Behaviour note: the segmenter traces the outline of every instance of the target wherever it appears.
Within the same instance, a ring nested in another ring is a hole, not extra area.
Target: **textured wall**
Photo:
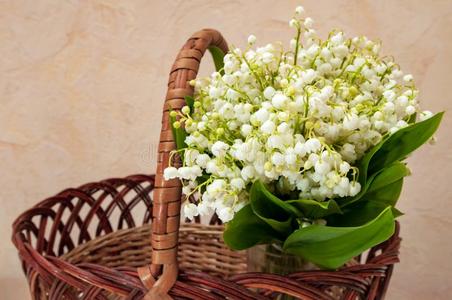
[[[292,34],[286,23],[299,1],[256,1],[239,0],[217,1],[112,1],[41,0],[37,1],[1,0],[0,5],[0,148],[0,232],[3,242],[0,248],[0,299],[26,299],[27,291],[15,251],[10,242],[10,226],[15,216],[41,199],[65,187],[107,177],[154,171],[155,142],[158,137],[160,112],[168,71],[178,48],[191,33],[203,27],[213,27],[221,30],[231,43],[242,47],[249,33],[256,34],[260,43],[277,39],[287,41]],[[343,28],[350,34],[363,34],[384,40],[383,52],[393,54],[404,70],[413,73],[420,89],[424,105],[433,111],[448,110],[452,107],[450,94],[452,61],[452,0],[413,1],[331,1],[307,0],[302,3],[316,22],[320,32],[324,35],[333,27]],[[450,177],[452,164],[451,137],[452,116],[448,113],[443,123],[436,147],[426,146],[409,160],[414,175],[407,180],[400,204],[406,215],[401,218],[403,234],[402,261],[395,272],[388,299],[449,299],[451,291],[452,264],[449,256],[452,246],[450,231],[452,206]],[[203,69],[206,74],[210,69],[210,63]]]

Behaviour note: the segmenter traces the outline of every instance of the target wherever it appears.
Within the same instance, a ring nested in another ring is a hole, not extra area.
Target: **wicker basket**
[[[271,299],[282,293],[303,299],[382,299],[388,286],[394,263],[398,262],[398,252],[400,244],[398,229],[392,238],[357,258],[357,263],[334,271],[309,271],[294,273],[286,276],[260,273],[246,273],[246,252],[233,252],[222,243],[222,226],[216,217],[212,217],[209,225],[183,223],[180,227],[181,186],[178,180],[165,181],[161,175],[168,162],[169,154],[175,147],[168,119],[168,108],[179,109],[184,105],[184,96],[193,94],[193,90],[187,83],[196,77],[201,59],[208,47],[215,46],[227,52],[227,45],[222,36],[216,30],[206,29],[194,34],[181,49],[171,70],[163,115],[162,129],[160,137],[157,172],[156,176],[136,175],[120,179],[110,179],[65,190],[53,197],[46,199],[21,215],[13,224],[13,241],[18,250],[24,271],[27,277],[33,299],[262,299]]]

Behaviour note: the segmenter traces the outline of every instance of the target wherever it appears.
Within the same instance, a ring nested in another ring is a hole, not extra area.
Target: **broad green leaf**
[[[404,158],[419,147],[428,141],[433,135],[439,126],[444,112],[440,112],[430,118],[420,122],[412,124],[399,130],[384,140],[382,144],[372,157],[369,163],[368,170],[370,173],[375,172],[395,162]]]
[[[192,113],[194,108],[194,101],[195,101],[193,97],[191,96],[185,96],[184,99],[186,103],[186,105],[190,108],[190,112]]]
[[[396,185],[390,187],[389,185],[398,181],[404,177],[410,175],[410,171],[409,170],[404,163],[396,162],[388,167],[369,177],[365,183],[365,185],[362,185],[361,191],[356,196],[352,197],[348,197],[341,200],[338,200],[342,208],[350,205],[353,203],[367,199],[372,198],[375,191],[383,188],[388,187],[389,189],[386,194],[393,192],[394,196],[391,197],[396,201],[400,193],[400,190],[396,195],[396,192],[392,189],[396,189]]]
[[[271,241],[281,239],[280,235],[261,219],[255,215],[250,205],[248,204],[235,214],[234,218],[229,222],[226,225],[223,235],[224,240],[227,246],[234,250],[244,250],[257,244],[270,243]]]
[[[290,200],[285,202],[292,205],[302,212],[303,216],[312,219],[316,219],[323,218],[329,215],[338,213],[342,213],[342,212],[336,201],[332,200],[321,202],[309,199],[300,199],[298,200]]]
[[[359,182],[360,182],[362,186],[366,184],[368,176],[368,172],[369,164],[372,158],[384,144],[388,138],[389,137],[385,137],[380,143],[376,145],[367,152],[361,159],[358,164],[359,172]]]
[[[364,177],[360,176],[360,180],[359,181],[361,185],[361,189],[359,193],[357,195],[348,197],[342,198],[337,199],[338,205],[342,208],[352,204],[360,200],[367,192],[370,186],[374,179],[378,174],[379,173],[371,175],[368,179],[365,175]]]
[[[224,75],[224,69],[223,71],[224,65],[224,60],[225,53],[219,48],[215,46],[212,46],[208,48],[212,56],[214,63],[216,71],[220,73],[222,75]]]
[[[184,129],[183,128],[180,128],[176,129],[176,145],[177,149],[182,149],[187,147],[186,143],[185,142],[186,137],[186,133]]]
[[[312,262],[321,267],[332,269],[338,268],[351,259],[366,250],[388,239],[394,232],[395,227],[393,215],[389,206],[373,220],[361,226],[353,227],[336,227],[317,225],[313,225],[296,230],[288,237],[284,244],[284,249],[288,252],[302,257]]]
[[[395,218],[403,214],[400,211],[390,205],[383,202],[375,201],[368,201],[364,202],[357,202],[350,206],[345,209],[343,215],[333,215],[327,218],[327,224],[332,226],[343,227],[350,227],[361,226],[366,223],[374,219],[383,211],[389,207],[391,210],[394,217]]]
[[[287,236],[293,231],[292,224],[294,218],[290,216],[286,218],[287,219],[281,221],[266,217],[265,216],[265,211],[260,211],[252,206],[253,211],[257,217],[258,217],[265,222],[270,226],[276,231],[285,236]]]
[[[367,190],[367,193],[371,193],[376,190],[381,189],[381,188],[398,181],[404,177],[410,175],[410,171],[409,170],[404,163],[398,162],[394,162],[393,164],[379,172],[371,182]]]
[[[377,172],[381,171],[386,167],[397,161],[402,160],[408,155],[430,139],[438,127],[444,113],[441,112],[426,120],[412,124],[402,129],[391,135],[387,136],[378,144],[369,150],[362,158],[358,164],[359,172],[359,179],[362,189],[356,196],[343,198],[337,201],[341,207],[345,206],[360,200],[367,191],[371,182],[375,177]]]
[[[252,186],[250,192],[250,202],[252,209],[256,215],[269,225],[275,230],[286,235],[286,236],[292,232],[292,225],[293,218],[290,210],[284,209],[290,207],[284,201],[278,198],[266,189],[265,185],[257,181]]]
[[[335,215],[328,219],[328,224],[332,224],[336,226],[357,226],[369,221],[374,218],[384,209],[390,206],[395,218],[403,214],[394,207],[398,201],[402,188],[404,176],[408,175],[409,171],[404,164],[398,162],[385,169],[372,179],[366,193],[357,201],[343,206],[344,215]]]
[[[300,211],[298,211],[295,207],[291,205],[286,201],[280,199],[271,193],[261,181],[255,181],[252,186],[250,190],[250,200],[252,204],[253,210],[257,207],[260,212],[266,212],[266,218],[283,221],[287,220],[287,216],[302,216]]]
[[[358,164],[359,172],[359,180],[358,180],[361,185],[361,190],[357,195],[340,199],[338,201],[341,207],[348,205],[357,201],[366,193],[369,186],[376,174],[371,175],[368,179],[368,166],[370,161],[372,157],[380,148],[384,144],[384,140],[369,150],[360,161]]]
[[[176,117],[172,117],[170,114],[170,119],[171,127],[173,135],[174,140],[176,144],[176,148],[179,150],[187,147],[186,143],[185,142],[186,134],[187,136],[185,129],[181,128],[183,127],[175,128],[174,129],[174,125],[173,125],[176,120]],[[183,158],[183,155],[180,156]]]
[[[400,195],[402,190],[403,182],[403,178],[398,180],[380,188],[367,193],[360,200],[360,202],[370,201],[375,202],[379,202],[383,203],[387,205],[395,206]]]

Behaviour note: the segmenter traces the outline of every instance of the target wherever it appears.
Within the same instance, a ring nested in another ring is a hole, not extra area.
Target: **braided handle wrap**
[[[150,290],[144,299],[171,299],[167,294],[175,282],[178,274],[177,261],[178,229],[179,231],[181,200],[181,182],[177,179],[165,181],[162,173],[168,165],[170,154],[176,147],[171,128],[169,113],[170,109],[180,111],[185,104],[184,96],[193,96],[193,87],[189,85],[189,81],[196,78],[198,72],[201,59],[208,48],[214,46],[226,53],[228,49],[227,43],[218,31],[211,29],[203,29],[190,37],[180,51],[171,69],[166,97],[163,109],[162,125],[158,152],[157,169],[155,179],[155,185],[153,197],[152,242],[152,266],[138,269],[140,276],[146,287]],[[159,274],[161,276],[155,280]]]

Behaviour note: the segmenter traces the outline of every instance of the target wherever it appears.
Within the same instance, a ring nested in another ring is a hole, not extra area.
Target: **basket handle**
[[[150,289],[145,299],[170,299],[167,293],[176,281],[178,273],[177,257],[178,234],[180,222],[181,194],[181,182],[177,179],[166,181],[163,176],[163,171],[168,165],[171,151],[176,149],[170,122],[169,109],[180,111],[185,104],[184,96],[193,96],[193,87],[189,85],[189,81],[196,78],[201,60],[207,49],[214,46],[226,53],[228,49],[227,43],[218,31],[211,29],[203,29],[189,38],[178,54],[170,72],[166,97],[163,109],[163,115],[159,146],[153,198],[152,241],[152,266],[139,269],[140,277],[146,287]]]

